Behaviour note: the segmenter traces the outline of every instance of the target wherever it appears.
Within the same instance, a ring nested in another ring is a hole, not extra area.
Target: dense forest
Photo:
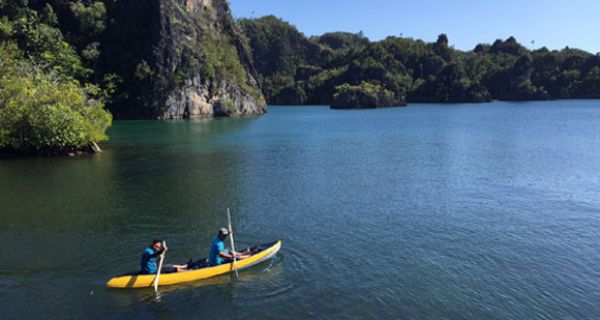
[[[92,82],[93,72],[92,67],[97,56],[97,49],[94,44],[94,38],[105,26],[97,19],[105,13],[103,5],[75,6],[71,12],[75,20],[71,22],[83,31],[77,36],[71,35],[71,44],[58,28],[58,14],[51,5],[34,2],[0,0],[0,150],[7,152],[54,154],[96,147],[95,143],[108,139],[105,132],[111,121],[111,115],[104,108],[104,102],[109,92],[110,85],[104,90]],[[80,46],[80,55],[75,44]]]
[[[252,49],[254,64],[259,74],[259,81],[267,101],[272,104],[327,104],[337,108],[348,108],[400,105],[410,102],[484,102],[493,100],[531,100],[589,98],[600,98],[600,56],[576,49],[566,48],[559,51],[552,51],[545,48],[529,50],[512,37],[505,40],[497,40],[491,44],[480,44],[470,51],[456,50],[450,46],[448,37],[442,33],[434,44],[408,38],[391,36],[381,41],[372,42],[361,34],[334,32],[315,37],[306,37],[292,25],[273,16],[257,19],[243,19],[239,21]]]
[[[55,154],[97,148],[96,143],[107,140],[106,131],[113,119],[165,119],[258,114],[266,112],[266,104],[325,104],[337,108],[368,108],[404,105],[408,102],[485,102],[493,100],[529,100],[587,98],[600,98],[600,56],[580,50],[567,48],[556,52],[547,49],[529,50],[512,38],[479,45],[470,51],[455,50],[444,33],[433,43],[402,37],[391,36],[381,41],[371,41],[362,34],[335,32],[307,38],[292,25],[272,16],[255,19],[233,20],[227,0],[0,0],[0,153]]]

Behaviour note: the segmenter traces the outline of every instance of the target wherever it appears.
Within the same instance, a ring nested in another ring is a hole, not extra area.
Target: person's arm
[[[229,259],[233,260],[233,254],[234,254],[235,254],[236,258],[240,259],[244,259],[249,257],[251,255],[249,255],[245,253],[235,252],[232,254],[224,251],[222,251],[218,253],[220,256]]]
[[[251,255],[247,250],[242,253],[238,252],[237,255],[238,259],[242,260],[251,257]]]
[[[233,255],[229,253],[228,253],[225,251],[221,251],[219,252],[219,256],[221,256],[221,257],[229,259],[233,259]]]

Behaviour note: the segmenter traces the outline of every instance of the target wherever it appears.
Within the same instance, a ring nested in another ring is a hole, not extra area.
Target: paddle
[[[159,279],[164,260],[165,252],[163,251],[163,252],[160,256],[159,264],[156,276],[154,280],[154,289],[156,293],[158,289],[158,287]],[[164,251],[164,249],[166,245],[166,241],[163,241],[162,243],[162,247]]]
[[[233,258],[233,266],[235,270],[236,276],[236,278],[239,278],[239,275],[237,267],[237,260],[235,250],[233,235],[232,231],[231,218],[229,207],[227,207],[228,227],[229,227],[230,239],[232,252]]]

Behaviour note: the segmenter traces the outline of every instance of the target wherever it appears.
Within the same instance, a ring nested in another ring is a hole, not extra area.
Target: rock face
[[[264,113],[266,110],[263,103],[258,103],[256,98],[241,91],[241,89],[227,81],[220,81],[215,91],[211,90],[211,84],[210,80],[204,80],[198,76],[191,79],[185,80],[183,86],[171,92],[166,101],[166,108],[162,113],[161,118],[167,119],[190,118],[196,118],[216,116],[235,116]]]
[[[258,114],[266,111],[265,101],[256,81],[249,51],[234,22],[226,0],[120,0],[107,2],[108,25],[102,44],[101,70],[105,78],[113,78],[116,85],[116,93],[109,108],[116,118],[158,118],[167,119]]]

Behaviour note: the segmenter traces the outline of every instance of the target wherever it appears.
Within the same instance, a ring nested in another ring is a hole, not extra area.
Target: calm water
[[[310,316],[329,319],[387,317],[409,319],[591,319],[600,316],[600,101],[560,101],[550,102],[465,105],[416,105],[406,108],[359,111],[332,111],[325,107],[273,107],[268,115],[253,118],[163,122],[155,121],[117,122],[110,131],[111,139],[101,155],[54,159],[2,160],[0,164],[0,306],[2,318],[202,318],[301,319]],[[153,237],[167,238],[170,248],[166,262],[176,263],[207,255],[211,235],[226,223],[225,206],[232,208],[239,246],[283,239],[283,249],[276,259],[240,273],[240,280],[227,276],[163,289],[157,298],[151,290],[110,290],[102,287],[109,277],[137,268],[142,250]]]

